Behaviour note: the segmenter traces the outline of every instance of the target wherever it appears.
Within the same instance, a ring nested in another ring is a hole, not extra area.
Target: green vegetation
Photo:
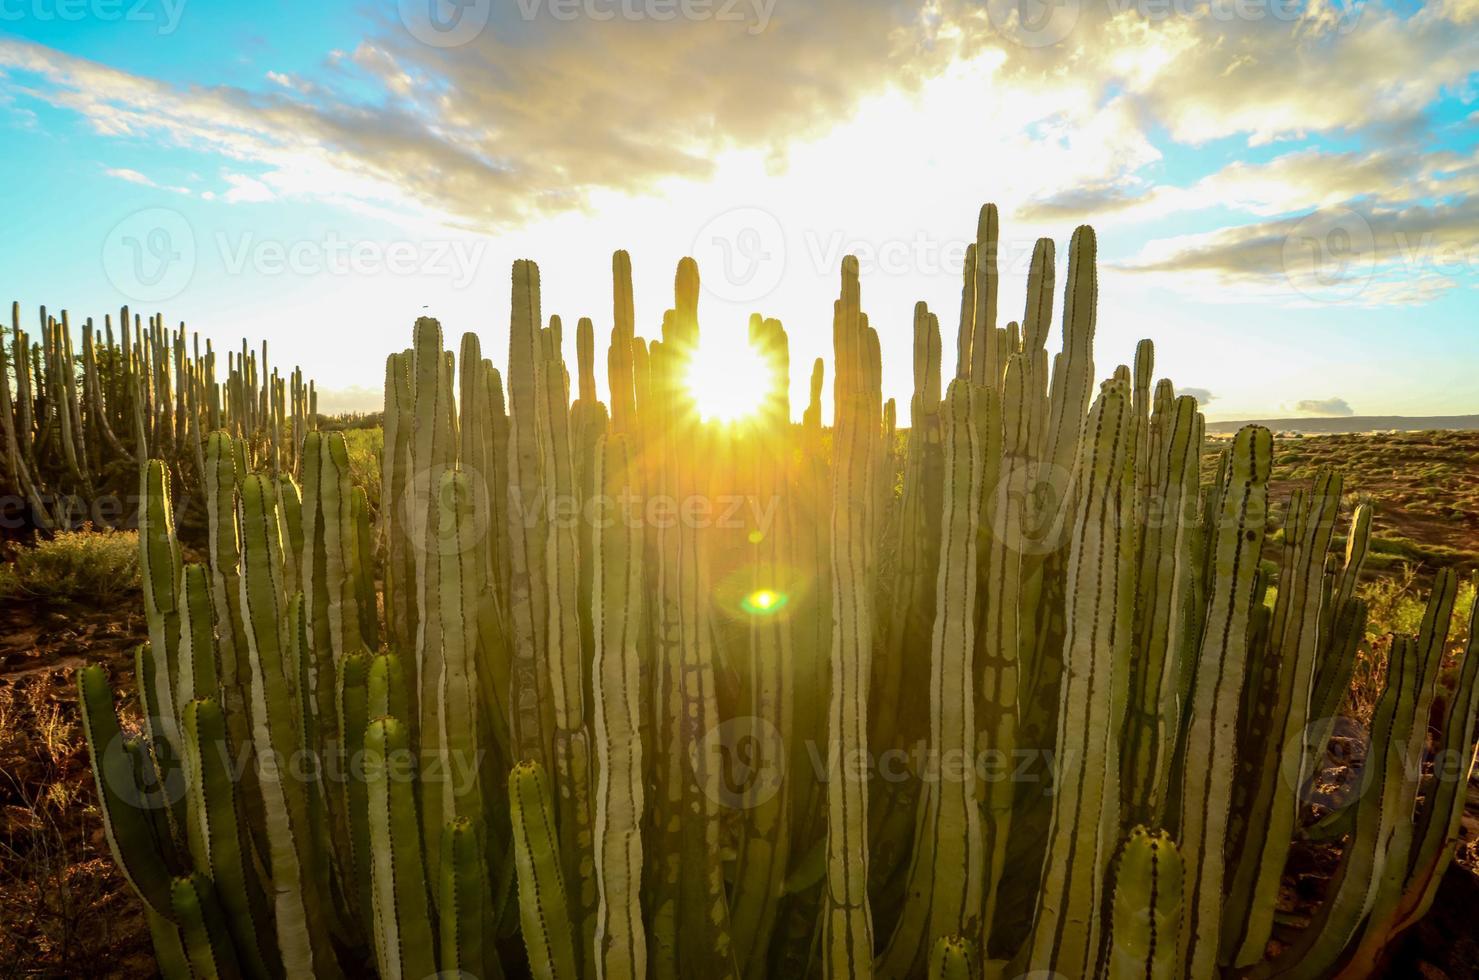
[[[1430,431],[1426,432],[1342,434],[1276,439],[1271,485],[1279,496],[1287,493],[1295,483],[1311,479],[1320,467],[1334,467],[1347,475],[1347,484],[1376,507],[1370,569],[1397,573],[1406,563],[1418,566],[1427,577],[1439,568],[1479,569],[1479,448],[1479,431]],[[1226,444],[1226,439],[1216,438],[1211,443],[1212,449]]]
[[[86,529],[78,532],[59,532],[52,538],[16,550],[13,560],[0,565],[0,599],[13,600],[28,599],[55,602],[80,602],[103,603],[121,594],[139,590],[138,536],[134,532]]]

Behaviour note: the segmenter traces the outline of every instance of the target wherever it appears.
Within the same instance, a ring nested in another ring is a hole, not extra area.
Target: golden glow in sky
[[[741,337],[726,338],[715,332],[710,332],[702,338],[690,361],[686,377],[688,388],[704,421],[735,422],[753,414],[759,407],[764,397],[774,386],[773,369],[756,349]]]

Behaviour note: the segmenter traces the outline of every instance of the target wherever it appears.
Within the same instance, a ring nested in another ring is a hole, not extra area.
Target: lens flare
[[[789,598],[785,593],[770,589],[761,589],[752,592],[741,601],[741,607],[749,614],[759,616],[771,615],[777,612],[785,606]]]

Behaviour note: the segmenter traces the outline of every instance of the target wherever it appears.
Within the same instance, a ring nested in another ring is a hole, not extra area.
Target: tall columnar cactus
[[[318,865],[323,856],[314,854],[308,787],[288,769],[303,747],[304,703],[308,696],[301,638],[287,605],[301,605],[301,596],[290,601],[281,594],[283,543],[274,494],[268,477],[253,474],[241,483],[238,516],[242,545],[241,601],[250,665],[250,714],[266,820],[265,832],[273,875],[275,920],[285,971],[311,971],[321,976],[338,973],[329,946],[327,912]]]
[[[0,337],[0,493],[25,501],[26,524],[43,532],[87,520],[116,519],[102,505],[110,497],[132,496],[137,465],[154,456],[193,494],[206,483],[205,433],[224,428],[250,445],[253,457],[278,461],[273,470],[294,471],[299,437],[314,425],[301,371],[289,380],[271,376],[268,383],[292,395],[290,412],[285,401],[273,418],[261,420],[248,410],[244,396],[257,400],[256,388],[245,379],[260,369],[255,351],[218,381],[215,352],[183,327],[169,331],[159,317],[151,317],[147,329],[123,307],[116,335],[111,316],[100,331],[89,317],[77,328],[66,310],[53,317],[42,307],[37,335],[22,329],[19,304],[13,302],[9,342]],[[244,397],[232,398],[228,393],[240,389]]]
[[[1064,677],[1058,719],[1058,766],[1053,807],[1052,829],[1028,960],[1035,967],[1085,977],[1097,971],[1100,960],[1105,877],[1120,828],[1117,727],[1124,710],[1130,610],[1132,604],[1129,437],[1132,430],[1129,393],[1120,383],[1107,383],[1089,415],[1077,469],[1078,495],[1068,572]]]
[[[593,680],[601,695],[593,700],[593,735],[597,751],[594,826],[595,874],[599,895],[593,938],[597,975],[614,980],[642,980],[647,974],[646,937],[638,915],[644,856],[641,821],[644,805],[644,758],[640,720],[643,560],[639,516],[629,509],[635,485],[635,463],[624,435],[614,434],[603,439],[596,458],[596,483],[612,510],[607,528],[599,529],[595,537],[593,601],[597,630]]]
[[[352,485],[344,436],[314,431],[312,385],[272,370],[265,349],[227,352],[225,383],[214,382],[215,356],[154,318],[83,327],[81,384],[75,384],[69,320],[43,317],[36,343],[16,324],[0,378],[0,460],[30,500],[59,478],[77,488],[137,475],[148,642],[136,656],[143,737],[119,722],[102,668],[79,671],[79,696],[109,848],[142,902],[164,976],[504,975],[561,978],[1004,976],[1046,969],[1071,977],[1363,977],[1430,904],[1455,848],[1479,712],[1479,645],[1444,672],[1458,578],[1439,573],[1418,635],[1396,637],[1359,785],[1318,823],[1303,827],[1300,803],[1324,753],[1365,634],[1366,609],[1357,587],[1371,532],[1371,507],[1354,509],[1344,557],[1330,554],[1344,487],[1324,471],[1287,508],[1277,563],[1263,547],[1272,436],[1249,426],[1229,443],[1212,486],[1198,487],[1205,424],[1195,402],[1155,375],[1148,340],[1094,392],[1095,239],[1082,227],[1070,243],[1059,354],[1047,355],[1055,277],[1051,240],[1034,247],[1022,320],[998,326],[998,212],[984,207],[965,264],[954,379],[945,395],[939,319],[922,303],[914,309],[914,380],[907,421],[883,398],[879,336],[862,311],[857,259],[845,258],[834,316],[834,402],[828,431],[818,359],[799,426],[790,424],[788,336],[778,321],[753,315],[748,338],[775,372],[749,420],[705,422],[685,375],[700,341],[698,266],[683,259],[658,341],[638,336],[629,256],[614,255],[609,412],[596,393],[596,323],[577,319],[573,380],[558,318],[543,321],[534,263],[515,263],[508,371],[496,371],[473,334],[448,352],[437,320],[417,320],[411,348],[388,357],[380,501]],[[1302,835],[1346,838],[1331,891],[1302,933],[1276,923],[1276,900],[1290,843]],[[171,507],[198,488],[202,514]]]
[[[983,932],[984,845],[975,773],[959,761],[975,757],[976,735],[972,658],[975,647],[973,598],[976,593],[976,524],[981,487],[983,444],[977,426],[974,393],[969,381],[953,381],[944,406],[945,471],[941,553],[930,675],[930,742],[934,771],[922,801],[907,894],[922,896],[905,909],[880,963],[881,976],[914,976],[941,939],[965,935],[980,949]]]
[[[1245,689],[1255,694],[1246,701],[1248,725],[1240,735],[1239,752],[1245,779],[1252,787],[1242,817],[1244,835],[1240,858],[1228,884],[1223,927],[1224,957],[1243,967],[1261,960],[1272,929],[1274,906],[1290,840],[1295,827],[1305,759],[1300,740],[1306,726],[1323,722],[1308,715],[1320,638],[1321,586],[1343,486],[1338,475],[1325,471],[1317,477],[1311,494],[1302,497],[1297,520],[1286,525],[1286,535],[1298,531],[1273,615],[1274,631],[1262,660],[1262,674],[1248,676]],[[1258,781],[1257,772],[1278,772],[1281,778]]]
[[[1178,817],[1175,824],[1185,867],[1186,915],[1180,949],[1181,970],[1188,976],[1210,975],[1217,965],[1226,874],[1224,852],[1236,765],[1236,724],[1248,648],[1249,601],[1266,523],[1268,481],[1272,459],[1272,435],[1265,429],[1250,425],[1238,433],[1231,450],[1228,483],[1222,495],[1214,539],[1211,543],[1213,572],[1204,629],[1195,666],[1178,755],[1181,763]]]
[[[392,715],[371,720],[364,739],[364,765],[368,796],[370,837],[379,844],[372,856],[372,876],[376,961],[381,976],[387,979],[425,977],[436,973],[436,951],[419,824],[414,791],[411,745],[406,724]]]
[[[831,696],[828,712],[827,855],[827,900],[823,930],[824,969],[834,977],[854,978],[872,976],[873,926],[866,888],[868,857],[866,784],[852,771],[845,772],[846,760],[866,751],[866,721],[874,610],[870,585],[873,563],[869,537],[875,532],[869,521],[875,470],[871,464],[880,418],[873,413],[867,352],[871,333],[861,311],[857,258],[849,255],[843,260],[841,296],[834,309],[834,343],[837,374],[834,386],[834,451],[831,524],[832,606]]]
[[[513,814],[515,856],[518,872],[522,929],[531,971],[537,980],[571,980],[579,976],[576,963],[576,935],[569,917],[566,891],[557,840],[553,832],[554,812],[550,788],[538,763],[524,762],[514,767],[510,774],[509,796]]]

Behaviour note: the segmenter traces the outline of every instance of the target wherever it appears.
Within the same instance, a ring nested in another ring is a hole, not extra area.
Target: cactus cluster
[[[699,269],[683,259],[659,340],[636,336],[629,256],[616,253],[609,405],[596,400],[594,324],[579,320],[573,400],[559,317],[543,318],[536,265],[515,262],[506,376],[467,334],[454,357],[435,319],[417,320],[412,347],[387,359],[383,501],[373,528],[338,434],[303,433],[299,483],[258,463],[228,431],[204,440],[210,561],[186,564],[171,520],[169,467],[143,466],[141,531],[151,643],[138,653],[143,733],[121,731],[103,670],[87,666],[78,680],[103,812],[116,859],[147,907],[164,976],[670,978],[1363,976],[1429,904],[1454,849],[1479,707],[1479,649],[1442,671],[1458,581],[1440,573],[1419,635],[1396,637],[1357,792],[1311,828],[1300,821],[1348,682],[1367,612],[1355,591],[1371,528],[1368,507],[1352,514],[1343,556],[1332,553],[1343,492],[1338,475],[1323,472],[1270,524],[1271,433],[1248,426],[1224,449],[1215,482],[1200,486],[1204,425],[1194,400],[1153,379],[1151,344],[1097,383],[1095,234],[1082,226],[1070,242],[1059,354],[1047,354],[1056,276],[1052,241],[1036,244],[1023,319],[997,326],[997,210],[985,207],[966,263],[954,378],[944,384],[938,316],[916,307],[910,429],[901,440],[882,392],[878,333],[862,310],[857,260],[844,259],[834,317],[833,425],[822,427],[823,362],[816,361],[801,423],[791,424],[788,337],[779,321],[753,316],[748,338],[776,369],[754,417],[734,427],[701,422],[682,370],[698,341]],[[1292,840],[1317,833],[1345,839],[1340,873],[1311,925],[1272,946],[1279,881]],[[1282,561],[1262,561],[1272,526],[1282,529]]]
[[[276,473],[297,473],[299,447],[317,412],[315,387],[296,368],[285,378],[267,364],[267,346],[227,353],[225,381],[217,381],[217,355],[209,342],[181,327],[171,330],[157,314],[143,322],[125,306],[120,311],[116,330],[111,314],[98,328],[90,317],[81,326],[81,355],[76,352],[73,326],[65,309],[58,320],[41,307],[39,339],[22,328],[19,303],[13,303],[9,343],[0,330],[0,497],[7,502],[3,519],[41,530],[127,518],[99,505],[103,498],[131,494],[141,465],[151,458],[166,460],[176,484],[195,494],[205,483],[205,439],[211,431],[226,430],[239,440],[249,459]]]

